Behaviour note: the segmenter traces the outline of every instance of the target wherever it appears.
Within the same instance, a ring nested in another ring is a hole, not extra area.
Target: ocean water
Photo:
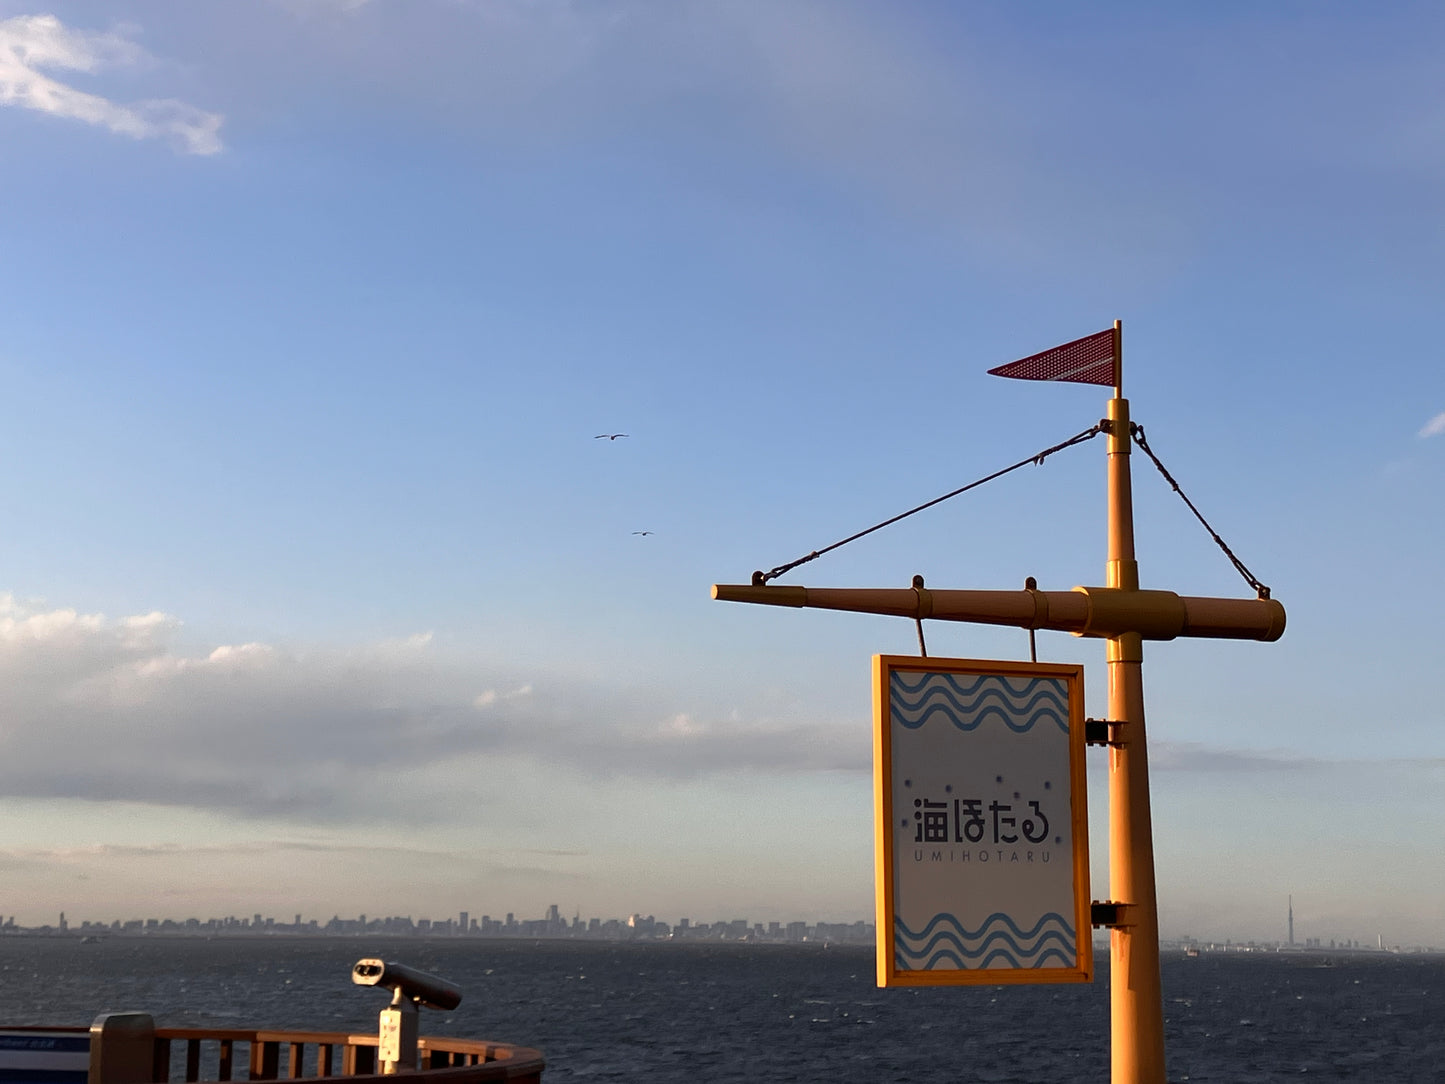
[[[1107,955],[1094,984],[879,991],[874,984],[871,949],[808,946],[357,939],[111,939],[88,945],[72,939],[0,937],[0,1024],[88,1024],[100,1010],[143,1009],[165,1025],[370,1031],[387,999],[383,992],[350,984],[350,966],[360,957],[381,956],[437,973],[461,985],[464,1001],[453,1013],[423,1012],[422,1031],[537,1046],[547,1057],[546,1081],[635,1081],[641,1084],[703,1084],[751,1081],[829,1082],[833,1084],[1108,1081],[1109,1069]],[[1170,1081],[1299,1081],[1445,1082],[1445,956],[1303,954],[1166,956],[1162,965]]]

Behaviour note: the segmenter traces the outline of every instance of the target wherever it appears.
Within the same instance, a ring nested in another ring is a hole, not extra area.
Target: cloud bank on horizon
[[[184,654],[174,643],[181,622],[158,612],[115,619],[24,604],[0,594],[0,710],[9,723],[0,734],[0,796],[43,800],[133,802],[332,824],[407,813],[416,778],[518,758],[585,777],[685,780],[737,773],[771,776],[870,771],[869,732],[852,719],[833,725],[730,718],[700,719],[677,708],[666,689],[627,690],[542,675],[522,684],[511,668],[440,658],[429,634],[354,647],[294,651],[260,643],[218,646],[206,653]],[[1368,762],[1340,762],[1283,752],[1233,750],[1198,743],[1155,741],[1153,763],[1158,772],[1247,774],[1362,769]],[[400,774],[408,778],[406,793],[391,784]]]
[[[33,799],[137,802],[235,812],[254,817],[332,821],[393,815],[410,809],[410,799],[392,785],[398,775],[522,757],[586,775],[683,779],[738,770],[769,773],[867,770],[867,734],[833,734],[828,727],[730,719],[704,720],[678,710],[663,691],[631,691],[553,679],[523,683],[507,668],[438,659],[428,634],[346,649],[291,651],[261,643],[218,646],[204,654],[184,655],[173,643],[181,622],[160,612],[121,618],[28,606],[0,594],[0,708],[9,723],[0,734],[0,795]]]
[[[92,124],[135,139],[165,138],[184,154],[211,155],[223,150],[219,134],[223,116],[174,99],[153,99],[124,104],[84,91],[45,74],[48,69],[91,74],[110,69],[136,68],[150,59],[142,48],[121,31],[97,32],[69,29],[54,14],[33,14],[0,20],[0,103]]]

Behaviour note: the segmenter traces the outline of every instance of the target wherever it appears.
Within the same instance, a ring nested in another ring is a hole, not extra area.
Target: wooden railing
[[[540,1051],[511,1044],[428,1035],[418,1038],[418,1069],[382,1076],[377,1069],[377,1034],[230,1029],[154,1027],[145,1014],[115,1014],[99,1018],[90,1030],[91,1046],[89,1084],[170,1084],[243,1080],[317,1081],[338,1077],[350,1078],[349,1084],[424,1078],[427,1084],[480,1084],[493,1081],[539,1084],[546,1064]]]
[[[240,1078],[237,1069],[244,1064],[246,1080],[315,1080],[334,1076],[355,1077],[379,1076],[376,1062],[377,1034],[165,1028],[155,1029],[152,1081],[157,1084],[168,1082],[229,1081]],[[539,1081],[545,1064],[539,1051],[509,1044],[425,1035],[418,1040],[418,1071],[437,1084],[468,1084],[485,1081],[514,1081],[520,1083]],[[244,1055],[238,1057],[238,1044],[245,1046]],[[405,1072],[387,1078],[413,1075]]]

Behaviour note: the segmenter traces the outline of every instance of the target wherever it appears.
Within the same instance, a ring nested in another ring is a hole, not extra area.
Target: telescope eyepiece
[[[367,958],[358,961],[353,967],[351,976],[354,984],[380,987],[392,990],[396,1000],[407,999],[425,1007],[446,1011],[456,1008],[460,1003],[462,995],[459,987],[444,979],[405,965],[376,958]]]

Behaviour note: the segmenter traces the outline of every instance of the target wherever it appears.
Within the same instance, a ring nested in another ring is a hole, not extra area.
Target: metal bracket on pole
[[[1092,901],[1090,906],[1091,914],[1091,925],[1095,928],[1106,927],[1111,929],[1127,927],[1132,924],[1126,921],[1126,911],[1130,905],[1117,901]]]
[[[1085,732],[1085,740],[1087,745],[1101,746],[1114,746],[1120,744],[1117,732],[1114,728],[1122,726],[1122,721],[1093,719],[1089,718],[1084,720]]]

